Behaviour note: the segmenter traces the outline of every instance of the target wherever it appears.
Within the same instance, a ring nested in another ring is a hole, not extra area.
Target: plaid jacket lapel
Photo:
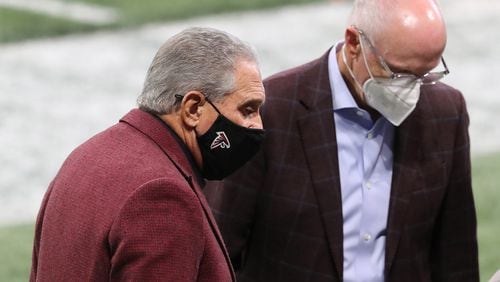
[[[402,154],[401,148],[394,153],[393,176],[390,200],[389,215],[387,227],[387,232],[385,262],[385,268],[386,276],[389,272],[393,262],[401,235],[408,209],[409,209],[409,200],[407,195],[415,184],[417,173],[416,169],[406,165],[405,160],[409,157]],[[405,147],[405,145],[401,145],[401,147]]]
[[[423,152],[426,141],[426,135],[423,131],[421,111],[422,105],[420,105],[395,131],[395,139],[393,152],[394,158],[389,211],[389,216],[387,226],[387,231],[385,263],[385,272],[387,277],[393,264],[405,223],[407,222],[408,213],[410,206],[416,203],[410,203],[411,193],[423,186],[423,168],[426,167]]]
[[[342,279],[343,267],[343,229],[342,208],[336,139],[331,90],[328,75],[328,52],[318,60],[312,63],[311,67],[305,71],[303,76],[298,83],[298,90],[299,100],[303,107],[302,114],[298,119],[298,125],[304,151],[312,179],[315,194],[317,199],[331,254],[335,263],[335,267],[340,279]]]

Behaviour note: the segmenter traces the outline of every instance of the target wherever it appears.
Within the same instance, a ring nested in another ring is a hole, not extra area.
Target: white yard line
[[[118,18],[118,14],[116,10],[112,8],[88,4],[84,3],[59,1],[57,0],[0,0],[0,7],[8,7],[23,10],[46,14],[52,16],[63,18],[84,23],[101,25],[116,22]]]

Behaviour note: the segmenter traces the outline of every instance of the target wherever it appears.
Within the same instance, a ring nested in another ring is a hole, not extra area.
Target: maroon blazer
[[[239,281],[316,281],[343,281],[343,222],[338,159],[332,96],[328,74],[328,53],[315,61],[275,75],[265,80],[266,100],[262,114],[267,136],[263,149],[250,163],[225,180],[224,189],[214,183],[204,190],[211,204],[235,267]],[[393,175],[386,239],[385,266],[386,281],[419,281],[479,281],[476,233],[476,217],[471,185],[468,126],[469,122],[464,100],[460,92],[442,83],[430,86],[422,86],[421,97],[415,110],[395,132]]]
[[[223,242],[209,208],[185,153],[174,137],[161,121],[146,112],[135,109],[121,119],[119,123],[88,140],[71,153],[50,185],[44,199],[37,219],[30,281],[234,281],[234,275]]]

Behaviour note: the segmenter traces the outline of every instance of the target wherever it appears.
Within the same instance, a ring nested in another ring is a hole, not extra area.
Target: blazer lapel
[[[398,147],[394,154],[393,175],[391,189],[389,212],[387,227],[387,232],[385,262],[385,272],[388,273],[392,265],[403,229],[407,212],[409,208],[409,200],[407,195],[415,184],[415,180],[417,176],[417,171],[412,167],[407,165],[407,161],[410,157],[409,154],[405,154],[401,148],[406,147],[407,140],[402,139],[398,133],[395,144],[396,143],[400,142]]]
[[[215,236],[220,246],[223,251],[227,264],[229,265],[232,278],[233,281],[236,281],[234,270],[232,266],[229,254],[225,246],[225,244],[219,230],[215,219],[214,218],[208,203],[200,187],[196,184],[191,183],[191,186],[196,194],[203,208],[205,214],[209,220],[208,221],[210,225],[212,230],[216,236]]]
[[[297,83],[298,89],[299,101],[302,105],[301,111],[303,112],[298,119],[298,126],[306,159],[311,175],[315,194],[317,199],[322,220],[326,233],[330,250],[339,278],[342,279],[343,271],[343,223],[337,148],[333,110],[332,96],[328,72],[328,52],[318,60],[312,63]]]
[[[197,181],[193,181],[194,173],[188,160],[184,152],[178,142],[164,126],[161,122],[151,115],[138,109],[133,109],[119,121],[127,123],[147,136],[158,145],[186,180],[198,198],[208,220],[210,226],[222,250],[227,263],[230,269],[232,280],[236,282],[236,279],[229,256],[213,215],[204,195]]]
[[[423,158],[423,145],[425,142],[426,134],[422,128],[422,119],[421,112],[418,107],[410,117],[398,127],[395,132],[395,139],[393,153],[394,158],[389,211],[387,229],[385,268],[386,277],[388,275],[394,260],[404,227],[407,222],[408,211],[410,208],[410,197],[412,192],[421,187],[423,182],[421,169],[425,160]]]

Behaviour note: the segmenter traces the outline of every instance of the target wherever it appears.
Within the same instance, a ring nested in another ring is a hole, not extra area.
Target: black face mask
[[[263,140],[265,135],[265,131],[261,129],[253,129],[240,126],[234,123],[221,114],[217,108],[211,102],[206,100],[212,105],[219,115],[213,124],[206,133],[196,138],[202,155],[203,164],[202,173],[205,178],[211,180],[220,180],[229,175],[246,163],[257,153]]]

